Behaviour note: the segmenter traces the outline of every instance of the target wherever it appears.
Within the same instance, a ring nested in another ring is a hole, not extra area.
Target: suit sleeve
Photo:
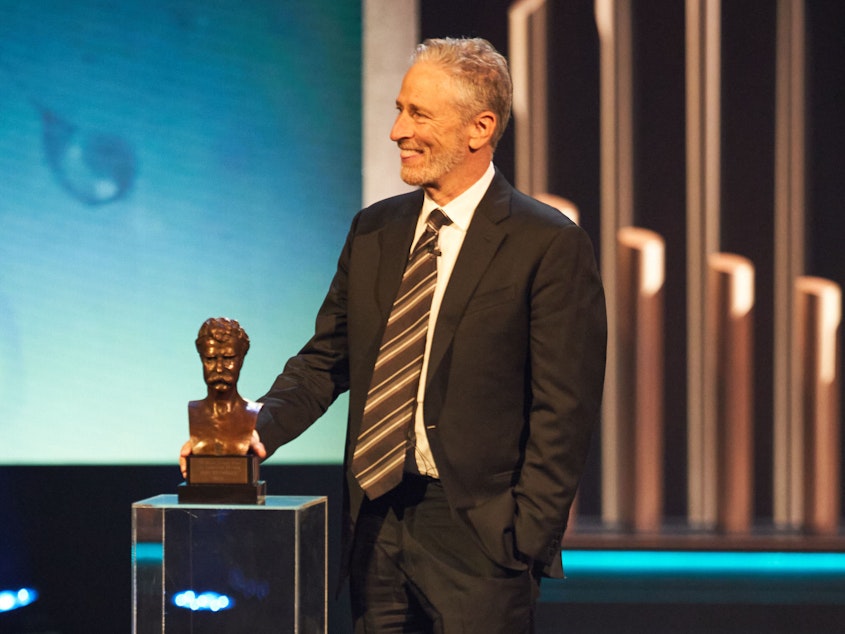
[[[591,435],[599,416],[605,369],[607,327],[604,294],[591,243],[585,232],[575,225],[562,229],[552,242],[539,265],[530,298],[530,374],[529,431],[526,443],[524,465],[514,490],[517,506],[515,525],[516,547],[523,557],[543,565],[546,573],[554,572],[570,508],[586,461]]]
[[[286,363],[282,373],[278,375],[267,394],[258,399],[263,405],[255,428],[270,455],[279,447],[296,438],[323,414],[339,395],[349,389],[349,361],[347,335],[347,278],[351,245],[355,222],[349,234],[328,292],[317,314],[314,335],[300,351]]]

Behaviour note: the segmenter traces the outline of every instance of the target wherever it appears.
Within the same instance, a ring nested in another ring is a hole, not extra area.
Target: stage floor
[[[845,538],[841,535],[823,536],[788,533],[761,526],[747,535],[726,535],[671,526],[651,535],[605,529],[582,522],[564,538],[563,562],[566,580],[543,580],[537,614],[537,634],[668,633],[801,633],[824,634],[845,631]]]

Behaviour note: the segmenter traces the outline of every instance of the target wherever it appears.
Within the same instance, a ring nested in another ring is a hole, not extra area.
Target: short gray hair
[[[497,115],[497,126],[491,138],[491,146],[495,149],[510,119],[513,94],[513,87],[507,61],[487,40],[480,38],[443,38],[441,39],[427,39],[416,47],[411,59],[412,64],[419,62],[433,63],[441,66],[451,73],[457,85],[460,100],[457,106],[463,113],[463,118],[467,123],[477,114],[488,109]]]

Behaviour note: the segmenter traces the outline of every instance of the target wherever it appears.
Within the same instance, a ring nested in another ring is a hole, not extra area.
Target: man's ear
[[[483,111],[474,117],[470,123],[470,127],[469,146],[472,151],[477,151],[485,145],[489,144],[497,126],[497,115],[491,111]]]

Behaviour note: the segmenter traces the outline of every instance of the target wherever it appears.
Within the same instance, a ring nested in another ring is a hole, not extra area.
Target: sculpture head
[[[235,391],[244,358],[249,348],[249,339],[246,333],[236,320],[232,320],[225,318],[210,318],[203,323],[199,331],[196,341],[197,350],[202,360],[203,365],[204,379],[210,390],[220,393]]]

